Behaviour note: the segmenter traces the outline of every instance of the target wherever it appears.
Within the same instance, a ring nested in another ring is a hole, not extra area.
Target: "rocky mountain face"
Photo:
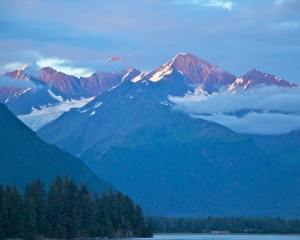
[[[121,82],[130,80],[134,82],[142,81],[159,82],[164,79],[163,83],[165,87],[164,91],[169,94],[182,96],[189,91],[193,92],[197,88],[201,88],[209,94],[227,89],[233,92],[239,89],[248,89],[262,84],[267,85],[274,85],[288,87],[297,87],[297,85],[286,81],[269,74],[264,74],[258,71],[254,70],[239,78],[237,78],[216,65],[212,65],[202,60],[191,54],[178,54],[171,60],[149,73],[141,72],[128,64],[119,57],[110,58],[106,63],[108,67],[105,71],[93,73],[90,77],[82,77],[78,78],[55,70],[49,67],[44,67],[37,71],[33,69],[23,68],[4,74],[7,78],[11,79],[11,84],[0,84],[0,102],[6,104],[13,113],[17,115],[29,114],[34,109],[39,109],[58,104],[62,101],[94,97],[120,84]],[[117,64],[117,67],[111,67],[110,64]],[[20,81],[26,82],[28,84],[20,84]]]
[[[201,86],[205,90],[209,92],[218,92],[221,87],[226,86],[233,83],[236,78],[235,76],[227,72],[216,65],[212,65],[203,60],[200,59],[193,55],[189,54],[178,54],[176,57],[169,61],[165,64],[161,66],[157,69],[147,74],[143,73],[143,74],[133,79],[134,82],[147,79],[154,82],[158,81],[166,77],[166,76],[174,74],[174,72],[178,72],[182,75],[184,79],[184,83],[188,86],[195,88],[195,86]]]
[[[78,78],[55,70],[50,67],[44,67],[38,70],[33,69],[29,69],[25,67],[5,74],[7,84],[0,87],[0,102],[5,103],[14,114],[18,115],[29,114],[33,109],[41,109],[41,107],[53,106],[63,101],[69,100],[79,100],[83,98],[89,98],[94,97],[107,90],[119,84],[128,78],[133,78],[141,73],[138,70],[128,65],[119,57],[111,58],[108,64],[119,62],[122,64],[113,72],[106,71],[102,72],[95,72],[89,77],[82,77]]]
[[[111,182],[117,187],[131,196],[144,206],[170,216],[238,215],[249,216],[295,216],[300,213],[297,209],[297,203],[299,197],[294,195],[290,189],[296,186],[299,180],[299,161],[288,164],[276,156],[271,156],[265,151],[259,147],[248,137],[234,132],[218,124],[200,119],[193,118],[172,108],[173,103],[168,100],[168,94],[174,94],[178,90],[174,85],[174,79],[168,79],[168,75],[156,82],[145,79],[137,82],[125,81],[117,87],[101,94],[83,108],[70,110],[47,126],[37,132],[41,138],[81,158],[96,174]],[[178,72],[173,72],[178,75],[176,86],[186,86],[183,76]],[[297,169],[290,174],[291,169]]]
[[[0,102],[5,104],[16,115],[28,113],[32,111],[32,108],[39,109],[40,106],[53,105],[58,104],[59,100],[52,96],[61,94],[57,89],[52,87],[46,83],[32,76],[28,76],[27,74],[23,73],[24,68],[8,73],[1,77],[0,82]],[[5,82],[5,84],[1,84],[1,82]]]
[[[248,73],[241,77],[236,79],[228,88],[229,91],[240,89],[242,89],[246,90],[258,85],[271,86],[292,87],[297,87],[299,86],[295,84],[282,79],[270,74],[262,73],[261,72],[254,69],[248,72]]]
[[[40,69],[41,74],[38,78],[43,81],[53,86],[59,90],[63,94],[64,98],[71,99],[89,98],[98,95],[104,91],[106,91],[122,82],[124,76],[131,72],[131,74],[139,74],[136,69],[132,68],[125,68],[121,70],[114,72],[95,72],[89,77],[84,78],[84,77],[77,78],[77,77],[58,72],[49,67]],[[130,77],[135,77],[135,75],[130,75]]]
[[[21,190],[29,182],[35,178],[39,178],[46,183],[47,187],[59,173],[61,176],[70,175],[79,185],[83,180],[92,192],[96,190],[100,193],[111,189],[116,190],[113,186],[105,181],[97,177],[80,159],[75,157],[68,153],[64,152],[58,148],[43,141],[30,129],[12,114],[5,105],[0,104],[0,122],[1,126],[0,137],[0,181],[2,184],[16,184]]]

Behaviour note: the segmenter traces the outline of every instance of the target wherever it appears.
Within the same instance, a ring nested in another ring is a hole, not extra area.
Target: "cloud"
[[[191,95],[187,95],[183,98],[179,97],[170,97],[170,100],[178,104],[179,107],[191,113],[204,114],[224,113],[228,113],[242,109],[250,109],[254,110],[267,109],[274,111],[300,112],[300,104],[294,104],[300,101],[300,88],[292,87],[294,88],[273,86],[265,86],[263,87],[253,88],[246,91],[238,91],[235,95],[228,91],[224,91],[218,94],[210,95],[205,95],[201,91]]]
[[[84,68],[76,67],[72,66],[72,62],[64,59],[52,58],[43,58],[37,61],[37,65],[40,67],[50,67],[58,71],[60,71],[69,75],[72,75],[78,77],[86,77],[90,76],[93,72],[88,68]]]
[[[229,10],[231,10],[233,3],[231,2],[225,2],[221,0],[178,0],[173,3],[177,4],[194,5],[206,6],[211,7],[220,7]]]
[[[294,88],[271,86],[267,86],[263,87],[255,88],[233,94],[227,91],[212,95],[206,95],[201,91],[194,94],[187,95],[183,98],[179,97],[170,97],[170,100],[176,103],[175,108],[185,112],[192,116],[214,121],[230,128],[235,131],[245,133],[268,134],[276,134],[289,132],[297,127],[300,127],[300,99],[300,88]],[[243,111],[249,113],[238,118],[233,115]],[[262,111],[264,113],[256,113]]]
[[[3,67],[4,70],[5,68],[5,71],[10,72],[20,68],[27,65],[27,63],[23,62],[13,62],[11,63],[5,64]]]
[[[231,10],[232,8],[233,3],[231,2],[226,2],[218,0],[213,0],[209,1],[209,2],[205,4],[205,6],[218,7],[220,7],[226,9]]]
[[[38,90],[42,88],[40,85],[38,86],[33,82],[31,80],[19,79],[14,79],[8,76],[0,76],[0,87],[16,87],[21,89],[25,89],[30,88],[33,90]]]
[[[207,116],[191,115],[197,118],[200,118],[211,121],[216,122],[231,129],[236,132],[249,134],[270,135],[275,135],[287,133],[300,127],[300,115],[296,115],[274,114],[266,113],[262,114],[253,112],[249,113],[242,118],[235,117],[221,114],[211,116]]]

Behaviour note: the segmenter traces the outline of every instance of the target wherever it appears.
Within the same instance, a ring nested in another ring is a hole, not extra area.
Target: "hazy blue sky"
[[[76,75],[87,75],[100,68],[107,58],[117,55],[121,56],[125,61],[143,71],[150,71],[172,58],[179,52],[185,52],[194,54],[210,63],[218,65],[235,75],[240,76],[253,68],[264,72],[273,74],[290,81],[300,84],[300,0],[294,0],[118,0],[90,0],[86,1],[72,0],[0,0],[0,74],[26,64],[35,63],[41,66],[48,65]]]

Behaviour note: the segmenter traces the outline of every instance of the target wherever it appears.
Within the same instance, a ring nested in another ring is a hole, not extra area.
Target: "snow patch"
[[[232,91],[234,89],[240,84],[244,82],[243,78],[237,78],[227,89],[228,91]]]
[[[167,103],[169,102],[165,100],[165,101],[160,102],[160,104],[168,106],[171,104]]]
[[[148,74],[147,72],[143,72],[131,80],[133,82],[138,82],[139,81]]]
[[[25,94],[23,93],[27,93],[26,92],[31,90],[30,86],[29,88],[28,88],[24,90],[23,91],[20,95]]]
[[[247,89],[248,85],[251,84],[252,80],[249,80],[245,86],[244,85],[244,89]]]
[[[161,71],[156,72],[149,80],[153,82],[156,82],[164,78],[165,75],[168,75],[172,73],[173,69],[172,68],[170,69],[164,69]]]
[[[24,67],[22,67],[18,69],[22,71],[25,70],[27,67],[27,65],[22,66]]]
[[[97,108],[101,106],[103,102],[97,102],[94,107],[95,108]]]
[[[60,96],[56,96],[49,88],[47,91],[52,98],[60,102],[63,102],[63,98]]]
[[[120,84],[117,85],[109,89],[108,91],[110,91],[114,89],[120,85]]]
[[[88,111],[92,110],[101,106],[103,102],[98,102],[94,105],[95,106],[87,109],[81,110],[80,109],[76,111],[78,111],[81,113],[84,113]]]
[[[134,68],[130,68],[128,72],[123,76],[122,81],[123,82],[124,81],[126,77],[128,77],[130,73],[133,69]]]
[[[39,110],[32,107],[32,112],[29,114],[23,115],[19,115],[17,116],[20,120],[34,131],[36,131],[42,127],[53,121],[65,112],[69,111],[72,108],[80,108],[82,107],[94,99],[94,97],[93,97],[85,99],[83,97],[81,100],[77,100],[65,101],[58,104],[54,106],[39,106],[42,108]]]
[[[153,82],[156,82],[164,78],[165,75],[167,75],[171,74],[173,70],[172,65],[176,57],[174,58],[165,64],[160,67],[151,77],[149,80]]]

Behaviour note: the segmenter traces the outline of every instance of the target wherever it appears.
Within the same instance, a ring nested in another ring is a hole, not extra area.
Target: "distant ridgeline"
[[[216,233],[255,233],[276,234],[300,234],[300,219],[294,219],[286,220],[280,217],[274,218],[270,217],[260,218],[227,217],[222,218],[218,217],[194,218],[173,218],[159,217],[151,218],[155,232],[176,233],[203,233],[207,232]]]
[[[25,192],[23,196],[15,185],[11,186],[8,185],[4,188],[0,183],[0,239],[11,238],[34,239],[46,238],[57,239],[62,239],[104,237],[152,237],[153,233],[151,221],[146,224],[140,205],[135,205],[131,199],[119,192],[115,194],[111,191],[108,193],[104,193],[100,198],[96,192],[92,198],[85,184],[77,186],[73,179],[67,177],[63,178],[58,176],[51,184],[47,195],[44,184],[41,180],[32,181],[26,185]]]

